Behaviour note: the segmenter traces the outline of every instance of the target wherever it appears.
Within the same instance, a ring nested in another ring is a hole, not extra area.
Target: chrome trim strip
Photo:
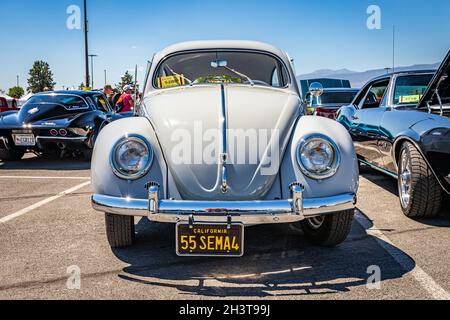
[[[225,194],[228,190],[228,176],[227,171],[228,149],[228,143],[227,130],[228,126],[227,121],[227,110],[226,105],[225,88],[224,84],[221,84],[221,102],[222,106],[221,110],[222,134],[222,146],[221,163],[222,167],[221,174],[221,192]]]
[[[308,218],[347,210],[354,209],[356,204],[356,194],[348,193],[334,196],[318,198],[303,199],[303,208],[301,216],[295,213],[293,199],[283,200],[257,201],[193,201],[171,200],[160,200],[158,205],[159,211],[155,214],[149,212],[149,199],[137,199],[114,197],[96,194],[92,198],[92,205],[95,210],[119,215],[148,217],[151,221],[169,223],[189,222],[189,217],[193,215],[198,222],[217,222],[226,223],[231,215],[233,223],[239,222],[249,225],[298,222]]]
[[[366,165],[367,165],[373,169],[385,174],[388,175],[393,178],[398,179],[398,175],[384,169],[370,163],[366,161],[359,159],[358,160],[358,161]]]
[[[37,135],[36,140],[63,140],[68,141],[66,140],[79,141],[84,141],[88,139],[87,137],[62,137],[54,136],[48,137],[42,136],[38,136]]]
[[[6,149],[6,150],[10,150],[9,142],[7,138],[5,137],[0,137],[0,140],[4,145]]]

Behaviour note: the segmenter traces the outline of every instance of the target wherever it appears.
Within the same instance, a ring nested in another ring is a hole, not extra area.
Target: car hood
[[[234,85],[211,85],[205,86],[186,87],[166,90],[150,95],[145,102],[147,113],[157,135],[167,163],[181,196],[185,199],[200,200],[254,200],[263,198],[270,190],[278,173],[282,157],[286,149],[292,129],[299,115],[299,106],[301,102],[297,95],[280,89]],[[225,194],[221,192],[222,174],[222,164],[221,157],[225,145],[228,158],[226,162],[228,190]],[[228,130],[223,131],[224,119]]]
[[[426,91],[419,104],[418,103],[418,108],[427,109],[427,104],[433,107],[435,106],[439,106],[439,102],[435,94],[437,89],[444,104],[448,104],[450,99],[450,51],[449,51],[443,61],[429,85]]]

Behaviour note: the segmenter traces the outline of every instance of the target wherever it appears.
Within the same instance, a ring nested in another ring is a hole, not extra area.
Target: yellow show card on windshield
[[[421,101],[422,95],[410,95],[406,96],[400,96],[399,102],[403,104],[412,103],[417,103]]]
[[[176,75],[172,76],[158,77],[158,88],[167,88],[172,87],[181,86],[185,85],[185,79],[183,75]]]

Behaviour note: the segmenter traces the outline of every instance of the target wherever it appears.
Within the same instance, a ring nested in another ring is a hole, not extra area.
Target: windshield
[[[323,104],[331,104],[335,103],[340,104],[350,104],[356,96],[357,92],[325,92],[320,98],[320,103]]]
[[[427,88],[433,76],[432,74],[424,74],[422,75],[414,75],[402,76],[398,77],[396,83],[394,93],[394,98],[393,105],[400,105],[415,104],[419,103]]]
[[[68,110],[74,110],[87,109],[89,108],[84,99],[76,95],[64,95],[46,94],[44,95],[36,95],[30,98],[23,107],[22,109],[26,110],[34,108],[36,104],[57,104],[62,106]]]
[[[154,79],[154,86],[160,89],[187,85],[227,83],[246,84],[251,85],[251,84],[275,87],[285,87],[288,83],[288,76],[287,71],[281,61],[267,54],[260,53],[238,52],[230,52],[203,52],[180,54],[170,57],[161,63]],[[215,68],[211,65],[216,64]],[[216,65],[220,61],[220,65]]]

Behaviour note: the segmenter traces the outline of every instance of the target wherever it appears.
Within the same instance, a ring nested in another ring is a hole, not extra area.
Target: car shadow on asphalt
[[[130,265],[123,269],[123,274],[118,275],[121,279],[145,285],[174,288],[182,295],[192,295],[200,297],[271,297],[321,295],[327,295],[350,291],[352,287],[366,286],[371,273],[367,269],[378,265],[381,270],[381,283],[390,279],[399,279],[416,266],[414,260],[408,256],[409,265],[405,268],[401,267],[386,250],[382,248],[375,238],[367,233],[365,229],[355,221],[352,232],[346,242],[335,248],[324,248],[310,245],[301,233],[292,229],[289,225],[269,225],[246,228],[245,241],[245,255],[241,258],[214,258],[202,257],[182,258],[175,255],[175,226],[152,223],[143,218],[136,226],[137,234],[136,244],[128,249],[114,250],[114,254],[121,260]],[[392,249],[399,255],[407,255],[395,247]]]
[[[395,179],[375,170],[368,167],[366,167],[361,170],[361,176],[378,186],[398,197],[398,193],[397,182]],[[415,219],[415,221],[428,225],[432,226],[441,227],[450,227],[450,196],[444,194],[444,199],[441,211],[439,212],[439,216],[435,218],[421,219]],[[400,211],[400,205],[398,201],[395,205],[398,205]]]
[[[89,170],[91,166],[90,162],[76,159],[69,158],[59,159],[56,157],[40,157],[32,155],[27,155],[25,158],[19,161],[1,162],[0,160],[0,170],[39,170],[62,171],[70,171]]]

